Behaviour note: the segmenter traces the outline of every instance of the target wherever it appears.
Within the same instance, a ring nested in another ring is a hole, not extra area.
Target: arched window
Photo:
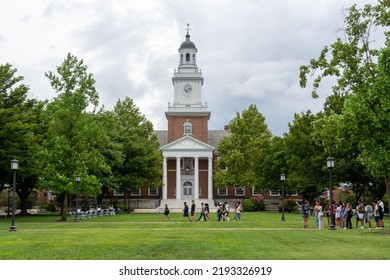
[[[186,53],[186,61],[189,62],[190,60],[190,54],[188,53]]]
[[[184,132],[184,136],[191,135],[192,135],[192,123],[188,120],[183,124]]]

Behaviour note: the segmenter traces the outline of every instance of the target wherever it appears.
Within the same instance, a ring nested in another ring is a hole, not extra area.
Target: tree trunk
[[[63,197],[63,204],[61,216],[61,221],[62,221],[66,222],[67,220],[67,216],[68,200],[68,193],[66,192]]]

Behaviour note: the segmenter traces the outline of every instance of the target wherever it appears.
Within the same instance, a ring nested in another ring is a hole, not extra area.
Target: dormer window
[[[191,136],[192,134],[192,123],[188,120],[183,124],[184,132],[184,136]]]

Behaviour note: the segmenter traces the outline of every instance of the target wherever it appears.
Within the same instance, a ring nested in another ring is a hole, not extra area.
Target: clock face
[[[186,84],[184,87],[184,91],[188,94],[191,92],[192,88],[190,84]]]

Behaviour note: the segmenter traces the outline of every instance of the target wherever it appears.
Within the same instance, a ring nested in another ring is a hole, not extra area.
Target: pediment
[[[186,136],[181,138],[162,147],[161,148],[162,151],[181,151],[185,150],[196,151],[213,151],[214,149],[215,148],[201,141],[190,136]]]

